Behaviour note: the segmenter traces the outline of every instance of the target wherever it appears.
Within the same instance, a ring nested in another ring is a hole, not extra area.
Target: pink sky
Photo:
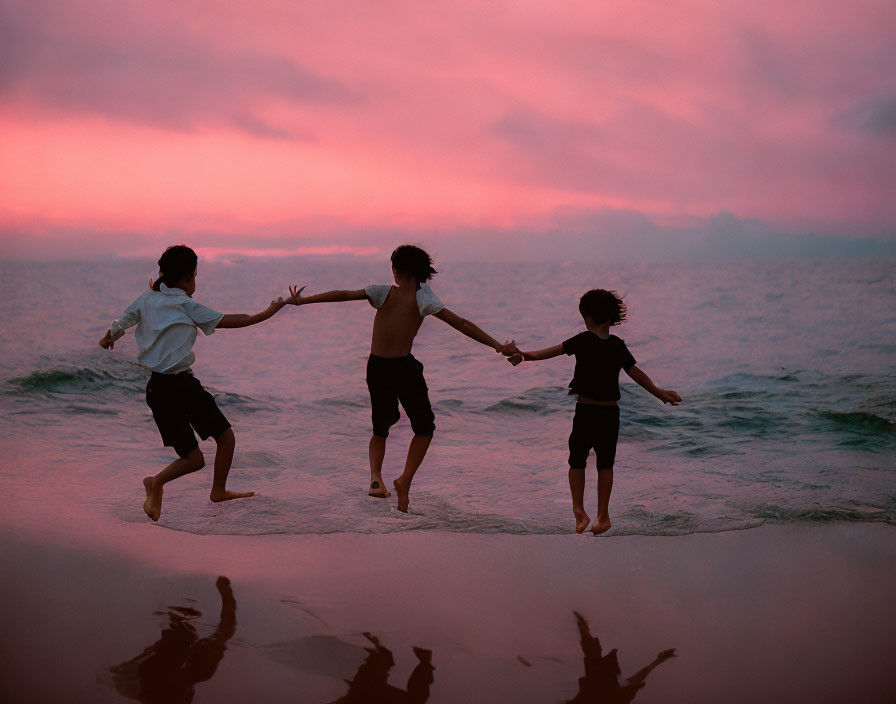
[[[0,247],[17,254],[102,250],[111,241],[119,254],[153,251],[171,238],[196,238],[220,249],[368,252],[381,232],[532,231],[571,212],[637,211],[657,223],[694,221],[725,211],[784,230],[875,235],[896,225],[896,7],[891,0],[842,2],[502,2],[252,2],[0,0]]]

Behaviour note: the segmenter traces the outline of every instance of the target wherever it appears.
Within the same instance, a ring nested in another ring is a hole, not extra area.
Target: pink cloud
[[[539,2],[226,3],[81,0],[35,2],[0,0],[0,223],[120,231],[288,232],[298,222],[305,237],[342,237],[353,228],[501,228],[563,208],[640,210],[654,217],[704,216],[724,210],[804,229],[829,221],[895,226],[896,144],[891,113],[896,94],[896,10],[891,3],[867,0],[847,4],[654,2],[562,4]]]

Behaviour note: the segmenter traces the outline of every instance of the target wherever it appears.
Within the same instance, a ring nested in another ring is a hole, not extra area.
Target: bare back
[[[423,320],[418,307],[416,291],[410,287],[392,286],[386,300],[377,310],[373,326],[371,345],[371,355],[393,358],[406,356],[411,353],[413,342]]]

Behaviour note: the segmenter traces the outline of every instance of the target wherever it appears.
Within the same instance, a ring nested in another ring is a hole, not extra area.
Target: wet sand
[[[0,680],[0,701],[84,701],[445,702],[794,702],[895,701],[896,679],[892,675],[896,626],[896,528],[879,524],[835,524],[791,527],[769,526],[747,531],[666,538],[630,537],[457,535],[444,533],[306,536],[198,536],[149,525],[97,525],[62,535],[35,522],[0,529],[4,574],[0,596],[3,674]]]

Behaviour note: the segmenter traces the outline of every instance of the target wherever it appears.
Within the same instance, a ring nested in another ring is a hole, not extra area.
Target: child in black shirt
[[[676,405],[682,400],[676,392],[657,388],[647,375],[636,366],[636,362],[623,340],[609,333],[610,326],[619,324],[626,319],[626,306],[613,290],[593,289],[580,298],[579,310],[584,319],[587,330],[553,347],[512,355],[508,361],[515,366],[524,360],[532,361],[549,359],[564,354],[576,356],[575,374],[569,385],[569,393],[578,395],[572,431],[569,440],[569,479],[577,533],[583,533],[591,521],[584,509],[585,468],[589,451],[594,447],[598,472],[598,515],[590,530],[596,535],[603,533],[611,527],[608,508],[613,479],[613,470],[619,426],[619,370],[623,369],[636,382],[664,403]]]

